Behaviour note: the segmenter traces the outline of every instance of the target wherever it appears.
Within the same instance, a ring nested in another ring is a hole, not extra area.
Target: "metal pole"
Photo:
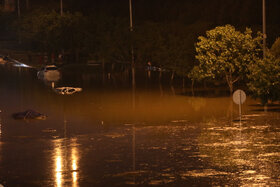
[[[28,11],[29,7],[29,0],[26,0],[26,8]]]
[[[18,13],[18,17],[19,19],[21,15],[20,12],[20,0],[18,0],[17,3],[17,9]]]
[[[129,4],[130,16],[130,31],[133,31],[133,27],[132,16],[132,0],[129,0]]]
[[[60,0],[60,13],[62,17],[63,14],[63,0]]]
[[[266,30],[266,13],[265,0],[262,0],[262,5],[263,3],[262,9],[263,7],[262,11],[263,17],[263,58],[267,57],[266,56],[266,37],[267,39]]]
[[[241,97],[241,90],[239,93],[239,100],[240,98],[239,103],[239,111],[240,121],[241,123],[242,113],[242,108],[241,104],[242,106]]]
[[[135,81],[135,69],[134,54],[133,45],[131,42],[131,65],[132,81],[132,95],[133,109],[135,109],[135,84],[136,86]],[[131,33],[133,32],[133,28],[132,13],[132,0],[129,0],[129,4],[130,20],[130,29]]]

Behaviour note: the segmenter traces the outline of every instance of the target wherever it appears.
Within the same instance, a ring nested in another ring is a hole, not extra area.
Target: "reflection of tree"
[[[190,97],[189,96],[188,101],[191,105],[192,107],[196,112],[200,110],[201,108],[206,106],[206,98],[198,97]]]
[[[209,158],[209,164],[235,173],[242,183],[250,185],[257,184],[269,184],[275,182],[275,172],[279,174],[280,169],[276,169],[276,162],[280,157],[278,146],[275,142],[279,139],[275,133],[271,130],[269,125],[262,126],[249,123],[240,125],[239,122],[230,126],[224,123],[220,124],[210,122],[207,127],[205,127],[198,139],[199,141],[199,145],[200,155],[203,155]]]

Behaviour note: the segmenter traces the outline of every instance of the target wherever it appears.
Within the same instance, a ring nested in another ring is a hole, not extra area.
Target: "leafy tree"
[[[199,40],[196,44],[196,51],[197,53],[196,58],[199,62],[198,69],[194,72],[199,72],[199,74],[195,73],[193,78],[197,79],[204,78],[225,78],[229,88],[231,94],[233,91],[233,86],[238,80],[242,79],[247,71],[247,65],[258,60],[259,55],[261,50],[260,45],[261,37],[260,33],[257,37],[253,38],[251,29],[247,28],[244,33],[236,30],[233,26],[229,25],[220,26],[206,32],[206,37],[202,36],[199,36],[198,39]]]
[[[131,63],[131,33],[129,29],[129,20],[116,17],[111,17],[107,15],[100,13],[95,13],[90,16],[89,19],[88,36],[88,40],[86,44],[86,47],[91,55],[91,58],[94,58],[95,60],[109,63]]]
[[[252,96],[256,98],[260,98],[262,102],[262,104],[266,104],[269,100],[274,101],[279,100],[280,98],[280,60],[279,58],[275,58],[272,54],[268,52],[265,59],[260,59],[255,62],[256,63],[252,63],[248,66],[249,72],[248,77],[249,81],[248,86],[249,90],[252,92]]]
[[[63,48],[66,52],[77,53],[83,48],[85,40],[85,22],[84,17],[79,13],[75,13],[73,14],[65,12],[62,17],[59,13],[53,11],[49,12],[39,11],[35,11],[25,17],[22,22],[22,35],[26,41],[33,43],[34,46],[39,47],[41,51],[46,51],[50,52],[61,51]]]
[[[194,41],[189,27],[185,25],[176,23],[169,23],[163,24],[150,22],[146,22],[140,26],[136,30],[136,48],[137,62],[141,64],[146,64],[150,61],[153,65],[167,70],[171,72],[171,82],[176,74],[180,76],[185,76],[187,71],[192,67],[192,58],[194,54],[194,51],[192,47]]]
[[[270,52],[271,50],[271,52],[276,58],[280,58],[280,38],[278,37],[272,46]]]

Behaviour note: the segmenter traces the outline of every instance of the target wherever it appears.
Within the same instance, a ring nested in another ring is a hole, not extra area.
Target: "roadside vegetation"
[[[129,27],[128,5],[124,2],[107,4],[101,1],[91,2],[93,7],[85,6],[89,1],[81,2],[78,7],[74,0],[66,3],[64,13],[60,16],[59,5],[56,1],[47,2],[37,1],[32,8],[32,0],[30,7],[22,12],[20,17],[13,13],[7,13],[0,10],[0,18],[3,28],[0,32],[1,40],[17,42],[21,50],[36,52],[56,57],[63,54],[71,57],[71,63],[84,63],[88,61],[103,63],[124,63],[128,68],[131,61],[131,48],[134,48],[134,57],[136,65],[142,67],[151,66],[160,72],[165,71],[170,74],[170,83],[176,77],[183,80],[187,79],[192,82],[192,89],[198,81],[206,84],[211,81],[226,83],[231,93],[241,85],[250,91],[252,96],[261,99],[263,103],[280,100],[279,72],[280,44],[280,39],[275,40],[280,31],[278,26],[277,17],[272,18],[273,25],[268,44],[272,46],[267,52],[266,58],[262,58],[262,34],[258,32],[261,28],[254,9],[259,9],[261,5],[249,0],[242,2],[230,1],[226,2],[209,4],[206,0],[199,2],[178,2],[160,1],[163,5],[161,9],[156,9],[158,2],[154,1],[148,3],[144,1],[136,3],[135,10],[138,14],[134,13],[135,19],[133,32],[130,32]],[[251,10],[239,9],[245,4]],[[269,5],[273,8],[278,11],[277,6]],[[145,11],[138,7],[146,7]],[[170,12],[167,17],[166,11]],[[183,9],[188,11],[177,11]],[[239,11],[238,15],[233,13]],[[244,20],[239,19],[243,16]],[[228,14],[225,12],[233,12]]]

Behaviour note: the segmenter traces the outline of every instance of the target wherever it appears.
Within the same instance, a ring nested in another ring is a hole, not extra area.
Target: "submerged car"
[[[14,113],[13,115],[12,115],[14,119],[21,120],[28,120],[33,119],[44,120],[46,119],[46,115],[40,113],[33,110],[29,110],[31,109],[27,110],[23,112]]]
[[[53,82],[54,81],[58,81],[60,78],[60,73],[58,69],[55,65],[47,65],[40,69],[37,73],[37,77],[42,80]]]
[[[70,87],[59,87],[54,89],[56,93],[64,95],[70,95],[77,92],[81,92],[82,90],[82,88]]]

